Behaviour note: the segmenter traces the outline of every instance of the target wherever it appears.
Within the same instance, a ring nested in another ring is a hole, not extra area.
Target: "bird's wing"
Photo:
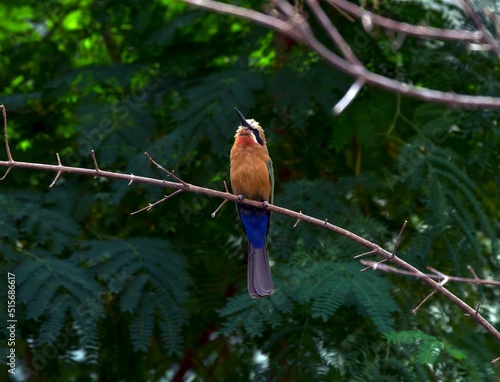
[[[270,158],[266,163],[269,175],[270,182],[271,186],[271,191],[269,203],[272,204],[273,204],[274,196],[274,173],[272,161]]]

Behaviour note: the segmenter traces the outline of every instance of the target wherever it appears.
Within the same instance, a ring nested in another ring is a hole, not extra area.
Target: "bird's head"
[[[266,145],[266,141],[265,134],[263,129],[258,122],[253,119],[246,119],[241,112],[237,109],[235,109],[241,122],[241,124],[238,128],[235,135],[235,139],[241,138],[246,139],[250,139],[261,146],[267,149]]]

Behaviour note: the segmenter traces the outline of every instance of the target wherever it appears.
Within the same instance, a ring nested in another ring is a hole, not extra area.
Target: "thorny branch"
[[[328,222],[328,218],[322,219],[314,218],[303,213],[294,211],[274,205],[268,204],[264,207],[262,202],[246,199],[239,200],[238,196],[229,193],[226,187],[226,192],[219,191],[193,185],[174,177],[180,182],[173,182],[164,180],[138,176],[133,174],[116,173],[99,169],[96,159],[94,163],[95,168],[81,168],[62,165],[58,155],[58,165],[14,161],[11,156],[9,161],[0,161],[0,167],[7,167],[7,172],[3,179],[11,169],[22,168],[44,171],[52,171],[57,173],[56,177],[51,184],[52,187],[62,173],[70,173],[102,178],[123,180],[128,182],[129,186],[134,182],[153,185],[177,190],[154,204],[150,204],[141,210],[149,210],[154,206],[183,191],[206,195],[234,202],[238,202],[260,208],[265,208],[270,211],[296,219],[294,227],[301,221],[323,228],[345,237],[370,250],[356,257],[372,254],[376,254],[423,281],[434,289],[431,295],[438,292],[457,306],[484,328],[500,342],[500,332],[473,308],[443,286],[444,282],[438,283],[430,276],[425,274],[402,259],[396,256],[395,251],[405,224],[399,233],[394,251],[390,252],[375,244],[349,231]],[[173,173],[166,170],[148,155],[151,162],[168,174],[173,176]],[[6,123],[4,127],[7,152],[10,152],[8,141],[8,131]],[[477,283],[476,276],[473,283]],[[4,109],[2,104],[0,108]]]
[[[220,13],[240,17],[278,32],[300,42],[320,56],[329,64],[354,78],[355,83],[340,102],[333,108],[333,112],[337,114],[343,110],[355,97],[364,84],[369,84],[399,94],[418,99],[442,104],[453,107],[492,109],[500,109],[500,98],[496,97],[465,95],[419,87],[405,83],[371,72],[353,56],[350,47],[345,46],[343,39],[334,26],[330,19],[326,18],[324,12],[320,7],[317,0],[308,0],[307,4],[328,36],[339,49],[345,58],[341,57],[326,47],[316,38],[308,21],[301,12],[285,0],[272,0],[273,8],[268,10],[269,14],[262,13],[254,10],[212,0],[181,0],[186,3]],[[375,24],[388,30],[392,30],[422,38],[431,38],[464,42],[469,43],[482,43],[497,54],[499,49],[498,44],[483,25],[480,19],[473,21],[480,31],[474,32],[458,30],[452,30],[413,25],[392,20],[367,11],[345,0],[326,0],[330,5],[361,19],[364,27],[369,31]],[[462,0],[466,13],[472,17],[465,4],[470,5],[468,0]]]
[[[360,263],[375,270],[381,270],[386,272],[393,273],[410,276],[415,278],[420,279],[424,277],[435,279],[440,281],[446,278],[447,281],[451,281],[470,284],[475,285],[483,285],[496,286],[500,287],[500,281],[479,279],[478,277],[473,278],[469,278],[445,275],[431,267],[427,267],[432,273],[416,273],[397,268],[378,262],[367,260],[360,260]]]

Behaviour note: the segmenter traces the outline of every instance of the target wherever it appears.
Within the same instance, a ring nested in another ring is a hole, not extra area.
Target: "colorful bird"
[[[236,109],[241,123],[236,132],[235,141],[230,154],[230,176],[233,193],[238,196],[240,202],[244,198],[260,201],[265,205],[273,202],[274,186],[274,180],[272,162],[269,156],[264,131],[257,121],[252,119],[246,120],[240,111]],[[265,209],[250,206],[237,202],[237,209],[247,237],[248,245],[248,291],[252,299],[272,294],[274,290],[266,245],[266,238],[269,227],[271,213]]]

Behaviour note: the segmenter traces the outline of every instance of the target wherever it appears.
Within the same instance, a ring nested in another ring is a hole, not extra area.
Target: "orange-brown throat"
[[[235,145],[248,146],[260,146],[256,141],[254,137],[250,135],[253,133],[243,134],[240,133],[236,136],[235,141]]]

